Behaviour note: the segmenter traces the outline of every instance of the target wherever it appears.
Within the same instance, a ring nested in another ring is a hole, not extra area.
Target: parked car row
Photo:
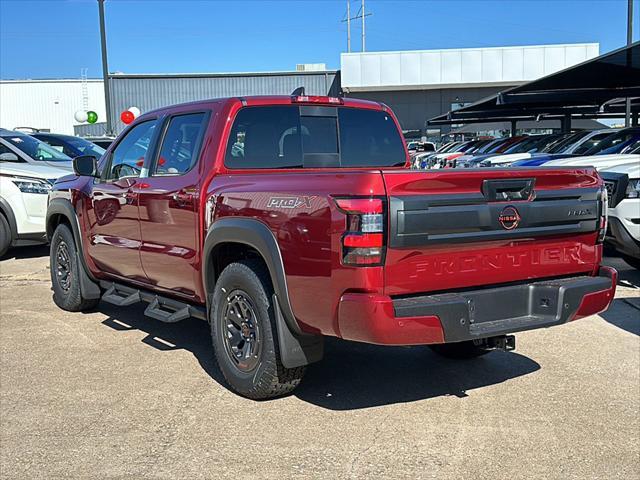
[[[640,152],[640,128],[635,127],[617,130],[608,129],[562,134],[519,136],[491,139],[478,139],[447,143],[434,152],[416,153],[412,155],[412,167],[419,169],[525,166],[537,166],[570,157],[612,154],[630,154]]]
[[[57,179],[72,174],[72,158],[84,155],[89,155],[99,158],[105,152],[103,148],[85,139],[73,136],[39,132],[28,134],[18,131],[0,129],[0,258],[12,247],[37,244],[46,242],[45,227],[45,218],[48,194]]]

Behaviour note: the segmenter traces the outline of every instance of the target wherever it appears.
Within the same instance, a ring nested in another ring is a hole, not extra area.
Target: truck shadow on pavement
[[[439,357],[426,347],[387,347],[349,342],[327,337],[325,345],[325,357],[322,362],[310,366],[303,382],[293,394],[302,400],[330,410],[351,410],[427,399],[442,396],[466,397],[466,391],[504,382],[540,370],[540,365],[528,357],[512,352],[495,351],[483,357],[472,360],[450,360]],[[118,331],[140,330],[148,335],[141,341],[161,351],[186,350],[192,353],[209,376],[221,385],[226,384],[214,361],[208,325],[201,320],[191,319],[175,324],[165,324],[143,316],[143,307],[135,306],[124,309],[101,303],[98,310],[109,316],[102,324]]]
[[[614,300],[607,311],[600,314],[602,318],[611,324],[630,333],[640,336],[640,298],[619,298]]]
[[[627,265],[621,258],[612,256],[605,259],[606,263],[612,266],[618,270],[618,294],[624,289],[631,292],[631,294],[627,294],[614,300],[608,310],[600,314],[604,320],[617,327],[630,333],[640,336],[640,271]]]

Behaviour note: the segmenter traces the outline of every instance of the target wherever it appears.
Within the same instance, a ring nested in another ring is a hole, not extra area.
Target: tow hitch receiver
[[[507,351],[515,350],[515,335],[504,335],[492,337],[476,340],[473,342],[478,346],[488,349],[499,349]]]

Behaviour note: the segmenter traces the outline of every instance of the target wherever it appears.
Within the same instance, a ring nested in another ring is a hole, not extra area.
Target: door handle
[[[178,205],[183,206],[191,203],[193,196],[193,195],[183,190],[174,193],[172,196],[173,199]]]

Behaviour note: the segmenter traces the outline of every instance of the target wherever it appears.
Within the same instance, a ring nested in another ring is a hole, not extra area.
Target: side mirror
[[[99,177],[97,162],[97,159],[93,156],[87,155],[82,156],[78,156],[73,159],[73,169],[75,174],[79,176]]]
[[[19,160],[18,156],[14,153],[10,152],[8,152],[0,154],[0,161],[13,162],[18,162]]]

